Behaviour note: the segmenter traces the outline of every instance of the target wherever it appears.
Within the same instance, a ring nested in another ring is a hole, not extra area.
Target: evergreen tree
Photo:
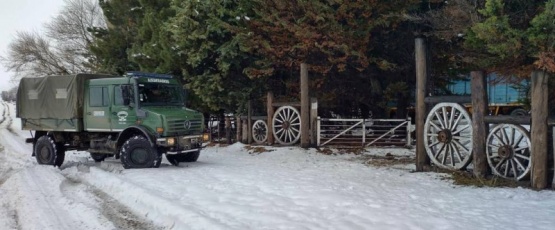
[[[93,32],[96,37],[95,43],[91,46],[91,50],[94,54],[95,59],[91,60],[98,68],[98,72],[114,74],[122,74],[127,71],[138,70],[138,65],[130,60],[128,52],[135,43],[139,28],[138,24],[142,16],[140,4],[138,0],[100,0],[99,3],[102,8],[108,24],[107,28],[94,28]]]
[[[230,28],[243,26],[248,19],[243,10],[235,1],[215,0],[195,1],[175,1],[171,3],[176,14],[165,26],[166,30],[171,33],[172,38],[175,43],[173,48],[180,57],[180,62],[187,85],[200,100],[200,104],[208,111],[217,111],[224,110],[229,112],[244,111],[244,106],[249,99],[256,96],[252,92],[259,92],[262,86],[261,81],[252,81],[242,71],[257,59],[253,56],[249,55],[240,49],[239,40],[231,33]]]

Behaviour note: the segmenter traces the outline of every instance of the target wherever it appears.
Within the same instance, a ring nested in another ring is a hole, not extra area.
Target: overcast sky
[[[55,17],[65,4],[63,0],[0,0],[0,56],[5,56],[9,45],[13,40],[17,31],[27,31],[29,32],[36,31],[40,33],[45,23],[49,22],[51,18]],[[10,78],[13,74],[6,71],[4,67],[0,65],[0,91],[8,90],[16,85],[9,82]]]

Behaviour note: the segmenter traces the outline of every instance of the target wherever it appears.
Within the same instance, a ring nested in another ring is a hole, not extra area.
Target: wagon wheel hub
[[[290,126],[290,122],[288,121],[284,121],[282,125],[282,126],[284,130],[288,130]]]
[[[508,145],[504,145],[498,148],[498,150],[499,157],[500,157],[504,159],[509,159],[513,158],[514,154],[514,150],[512,146]]]
[[[451,130],[447,129],[445,129],[438,132],[438,141],[440,141],[442,143],[450,143],[452,139],[452,134]]]

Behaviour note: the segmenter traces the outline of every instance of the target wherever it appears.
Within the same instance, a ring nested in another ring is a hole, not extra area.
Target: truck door
[[[111,110],[111,123],[112,131],[118,131],[116,132],[122,131],[126,128],[136,123],[137,117],[134,108],[129,106],[130,105],[125,105],[122,90],[121,85],[113,85],[111,90],[112,90],[114,97],[113,104]]]
[[[86,103],[84,124],[85,122],[85,130],[90,131],[110,131],[110,110],[109,95],[108,86],[90,86],[88,94],[88,99]]]

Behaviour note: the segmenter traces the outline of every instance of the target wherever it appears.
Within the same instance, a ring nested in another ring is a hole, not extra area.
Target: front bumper
[[[164,149],[166,154],[179,154],[191,152],[198,151],[202,148],[202,135],[196,135],[192,136],[186,136],[170,137],[156,138],[156,145]]]

